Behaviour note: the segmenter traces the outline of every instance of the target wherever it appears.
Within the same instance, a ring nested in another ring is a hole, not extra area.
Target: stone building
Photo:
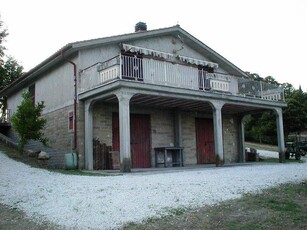
[[[13,114],[21,101],[21,95],[24,90],[30,90],[35,102],[44,101],[46,106],[43,115],[48,121],[45,132],[51,146],[55,148],[69,149],[72,142],[74,151],[78,154],[78,168],[93,170],[94,160],[93,139],[110,147],[113,163],[119,158],[120,169],[127,173],[133,168],[144,168],[170,166],[179,166],[214,163],[218,166],[228,163],[244,162],[244,130],[242,121],[245,115],[273,110],[276,114],[277,133],[280,153],[284,152],[282,108],[286,106],[283,95],[283,90],[279,87],[250,79],[246,73],[183,29],[178,25],[171,27],[147,31],[146,23],[138,23],[133,33],[72,43],[68,44],[26,73],[22,77],[0,92],[0,97],[6,98],[6,110]]]

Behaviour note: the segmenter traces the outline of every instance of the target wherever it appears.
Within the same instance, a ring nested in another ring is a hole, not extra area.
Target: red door
[[[215,163],[214,144],[214,136],[213,121],[212,119],[196,118],[195,125],[196,123],[196,138],[197,158],[197,163],[200,164]]]
[[[130,131],[131,152],[132,168],[147,168],[151,166],[150,153],[150,147],[151,149],[150,140],[150,116],[141,114],[130,114]],[[113,113],[113,120],[112,124],[113,128],[113,150],[118,151],[120,150],[119,143],[119,120],[118,113]]]

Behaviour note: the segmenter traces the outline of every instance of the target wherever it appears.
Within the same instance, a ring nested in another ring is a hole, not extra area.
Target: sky
[[[272,76],[280,83],[290,83],[297,89],[300,85],[307,93],[307,75],[305,71],[307,64],[307,0],[191,0],[187,1],[169,0],[155,0],[151,1],[139,0],[89,0],[85,1],[71,0],[0,0],[0,16],[9,33],[4,45],[7,49],[7,53],[15,58],[27,71],[34,67],[68,43],[90,39],[98,38],[134,32],[134,26],[138,21],[146,22],[148,30],[173,26],[179,24],[182,28],[227,59],[242,70],[258,74],[262,77]]]

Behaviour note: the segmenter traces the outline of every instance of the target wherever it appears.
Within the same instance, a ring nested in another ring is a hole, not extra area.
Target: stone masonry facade
[[[150,114],[151,131],[151,164],[153,168],[155,164],[154,149],[156,147],[164,147],[173,146],[175,142],[174,125],[174,112],[170,110],[165,109],[138,107],[131,106],[130,111],[133,114]],[[112,112],[118,112],[118,104],[110,104],[98,103],[94,105],[93,116],[93,137],[101,142],[109,146],[112,146]],[[239,162],[239,126],[237,116],[229,115],[223,115],[223,128],[224,150],[224,157],[225,163]],[[195,118],[199,116],[193,112],[186,112],[182,111],[181,130],[182,128],[182,144],[184,148],[184,165],[190,165],[197,164],[196,147],[196,139]],[[212,117],[212,114],[205,114],[200,116],[211,117]]]
[[[69,112],[73,111],[73,106],[70,106],[54,111],[44,115],[47,121],[44,133],[48,140],[48,144],[53,148],[63,150],[52,155],[52,162],[58,167],[64,167],[64,152],[70,152],[73,144],[73,131],[68,129],[69,116]],[[174,112],[171,110],[140,107],[131,106],[130,111],[133,114],[149,114],[151,126],[151,164],[153,168],[155,164],[154,147],[164,147],[173,146],[175,142],[174,125]],[[93,138],[109,146],[112,146],[112,114],[118,111],[118,104],[110,104],[98,103],[94,105],[93,114]],[[184,165],[193,165],[197,164],[196,136],[195,121],[195,117],[212,117],[212,114],[197,114],[193,112],[189,112],[181,111],[182,147],[184,147]],[[223,115],[223,130],[224,152],[224,159],[225,163],[239,162],[239,124],[236,116],[228,115]],[[84,113],[82,104],[78,104],[78,138],[79,168],[84,168]]]
[[[51,147],[58,148],[68,151],[71,151],[71,148],[73,148],[73,130],[69,130],[68,126],[69,118],[69,112],[73,112],[73,106],[69,106],[43,115],[47,119],[47,123],[45,127],[44,133],[45,135],[48,139],[48,143]]]

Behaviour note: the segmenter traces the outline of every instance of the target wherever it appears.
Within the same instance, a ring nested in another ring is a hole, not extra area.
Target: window
[[[68,114],[68,131],[73,131],[74,129],[74,112],[73,111],[69,111]]]
[[[30,86],[28,90],[29,90],[30,95],[30,99],[31,99],[33,104],[35,104],[35,84],[34,84]]]

